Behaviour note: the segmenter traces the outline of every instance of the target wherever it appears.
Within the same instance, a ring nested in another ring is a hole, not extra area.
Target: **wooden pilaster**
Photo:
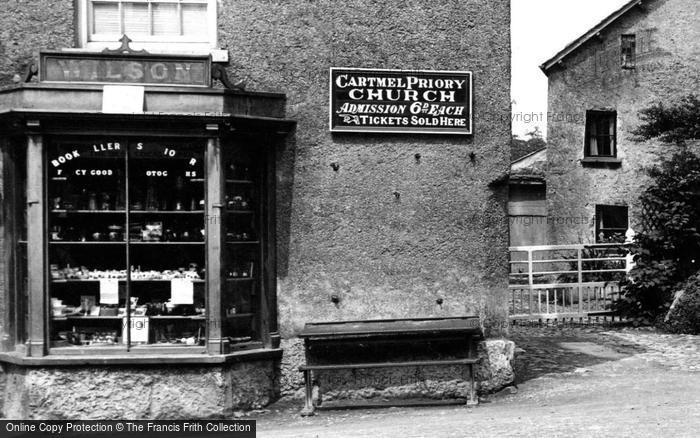
[[[39,134],[27,134],[27,228],[28,266],[28,295],[29,307],[27,332],[27,355],[32,356],[46,356],[47,323],[46,272],[46,239],[44,165],[44,146],[43,137]]]
[[[207,306],[207,350],[209,354],[220,354],[229,352],[229,341],[222,338],[222,318],[221,297],[223,285],[222,265],[223,247],[223,241],[224,188],[225,180],[221,143],[219,137],[207,139],[206,160],[206,240]]]

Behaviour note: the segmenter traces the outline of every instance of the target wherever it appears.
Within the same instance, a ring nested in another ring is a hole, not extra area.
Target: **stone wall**
[[[547,198],[550,221],[549,236],[550,244],[590,243],[595,241],[595,205],[629,205],[631,225],[638,229],[639,208],[638,197],[648,181],[642,169],[672,153],[673,148],[653,142],[638,143],[633,141],[631,131],[640,124],[639,111],[655,102],[669,103],[676,98],[698,90],[700,79],[700,29],[697,25],[697,18],[700,14],[700,3],[694,0],[655,0],[643,3],[644,9],[636,8],[602,32],[600,39],[594,38],[572,55],[564,59],[564,67],[552,71],[549,76],[549,100]],[[584,167],[580,161],[583,157],[585,124],[585,111],[595,109],[612,109],[617,111],[618,158],[622,160],[621,167]],[[637,34],[637,68],[632,70],[620,69],[620,34]],[[588,218],[583,222],[566,218]]]
[[[4,418],[11,419],[162,419],[220,418],[231,418],[234,411],[260,408],[274,400],[278,392],[275,367],[273,361],[258,361],[220,366],[160,366],[127,367],[123,366],[27,367],[4,365],[7,377],[4,405]]]
[[[465,366],[440,366],[438,367],[416,367],[331,371],[313,374],[319,390],[324,400],[339,400],[395,398],[431,398],[435,399],[454,398],[467,398],[469,393],[469,372]],[[515,378],[513,365],[515,345],[512,341],[501,339],[490,339],[479,343],[477,351],[479,362],[474,368],[477,393],[484,394],[495,392],[512,384]],[[299,366],[304,364],[304,355],[303,342],[296,338],[282,341],[283,354],[280,377],[280,396],[303,399],[304,393],[303,374],[298,371]]]
[[[74,46],[75,37],[74,28],[74,0],[5,0],[2,4],[2,14],[0,14],[0,86],[10,84],[15,74],[23,75],[30,63],[38,59],[38,53],[40,49],[56,49]]]

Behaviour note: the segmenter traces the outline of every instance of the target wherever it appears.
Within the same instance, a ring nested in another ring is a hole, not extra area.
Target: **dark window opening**
[[[616,157],[616,111],[586,111],[585,157]]]
[[[633,33],[629,35],[621,35],[621,67],[624,69],[634,69],[636,66],[636,37]]]
[[[628,206],[596,205],[596,243],[619,242],[624,242],[626,232],[629,227],[628,218]]]

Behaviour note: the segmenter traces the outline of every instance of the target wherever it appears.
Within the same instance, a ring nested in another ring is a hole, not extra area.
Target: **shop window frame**
[[[222,309],[221,284],[225,280],[222,275],[212,275],[222,271],[223,253],[206,249],[207,281],[207,342],[203,350],[195,353],[190,347],[176,348],[165,351],[145,346],[127,351],[120,349],[111,352],[92,351],[88,348],[76,348],[74,354],[51,351],[49,339],[50,309],[48,303],[48,281],[50,274],[47,255],[49,235],[47,214],[50,204],[47,194],[47,152],[50,139],[57,137],[136,136],[158,139],[165,137],[196,137],[205,142],[206,214],[216,213],[224,201],[225,175],[220,171],[213,176],[207,173],[213,168],[222,169],[223,148],[231,147],[235,141],[232,136],[208,131],[215,125],[207,124],[207,130],[195,134],[187,128],[174,129],[170,132],[144,133],[153,129],[154,124],[147,125],[149,129],[140,128],[141,134],[128,128],[112,131],[104,127],[101,116],[87,118],[91,120],[78,122],[70,127],[61,126],[18,137],[18,147],[25,148],[27,162],[42,164],[27,166],[27,201],[19,202],[19,208],[26,204],[28,234],[26,241],[27,249],[37,248],[29,258],[28,265],[29,272],[41,272],[41,275],[30,275],[26,298],[27,318],[23,333],[7,335],[0,354],[2,360],[19,364],[47,364],[72,363],[76,360],[82,363],[103,363],[113,361],[127,363],[225,363],[239,357],[261,358],[276,357],[280,351],[277,331],[276,290],[276,249],[274,217],[275,163],[274,137],[260,133],[250,133],[248,141],[254,141],[261,158],[260,183],[265,196],[261,201],[260,232],[266,234],[259,247],[263,258],[260,262],[259,308],[259,316],[256,322],[259,337],[243,345],[234,344],[221,336],[220,317]],[[206,234],[207,249],[212,241],[215,246],[223,244],[223,226],[219,227],[217,221],[205,221],[213,226]],[[5,297],[12,293],[5,288]],[[9,149],[3,143],[3,153]],[[167,126],[172,126],[172,121],[167,121]]]

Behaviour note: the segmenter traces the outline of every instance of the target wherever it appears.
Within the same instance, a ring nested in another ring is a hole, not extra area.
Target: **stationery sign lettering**
[[[365,69],[330,68],[330,131],[337,132],[425,133],[438,134],[472,134],[472,72],[387,70]]]

